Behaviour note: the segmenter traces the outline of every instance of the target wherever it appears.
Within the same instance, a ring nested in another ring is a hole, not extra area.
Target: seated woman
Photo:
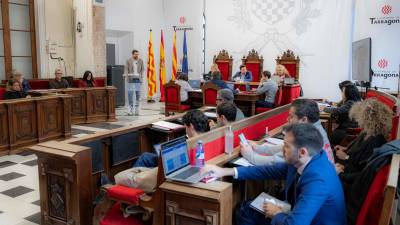
[[[79,83],[79,88],[94,87],[96,87],[97,86],[95,81],[94,80],[93,75],[91,71],[85,71],[85,72],[82,79]]]
[[[18,81],[21,85],[21,87],[22,91],[26,94],[28,94],[28,91],[32,89],[29,83],[26,79],[24,79],[21,73],[17,71],[16,71],[13,76],[14,80]]]
[[[390,108],[384,104],[372,98],[355,104],[350,111],[350,117],[355,119],[362,131],[359,135],[348,147],[339,146],[335,146],[337,159],[336,170],[342,182],[345,191],[350,189],[348,189],[356,177],[366,165],[367,160],[372,154],[375,148],[378,148],[387,142],[386,138],[390,133],[392,125],[392,120],[393,114]]]
[[[274,107],[275,99],[276,94],[278,89],[278,84],[274,81],[271,78],[271,73],[268,71],[263,71],[260,81],[260,84],[256,91],[259,95],[265,93],[265,100],[258,100],[256,103],[256,107],[272,108]]]
[[[7,89],[4,95],[4,98],[5,100],[10,99],[15,99],[24,98],[28,96],[28,95],[21,90],[21,84],[17,81],[13,79],[12,79],[7,82]]]
[[[207,75],[207,79],[204,79],[207,81],[212,79],[212,73],[215,72],[220,72],[218,65],[219,64],[213,63],[210,68],[210,70],[208,74]]]
[[[281,65],[282,64],[277,64],[275,70],[274,77],[273,75],[273,80],[278,84],[283,84],[284,80],[284,78],[288,78],[292,77],[290,76],[288,71],[285,66]]]
[[[193,89],[188,82],[188,75],[184,73],[179,73],[177,77],[177,80],[175,80],[175,83],[179,85],[181,87],[180,90],[180,99],[182,104],[190,105],[190,103],[188,101],[188,93],[189,91],[193,91]]]
[[[330,113],[332,117],[337,122],[338,126],[332,133],[331,143],[333,146],[341,143],[346,136],[346,132],[348,128],[354,128],[358,127],[357,122],[349,118],[349,112],[352,106],[357,102],[361,101],[361,97],[359,91],[355,85],[348,85],[343,88],[342,95],[342,100],[338,107],[327,107],[323,108],[323,112]]]

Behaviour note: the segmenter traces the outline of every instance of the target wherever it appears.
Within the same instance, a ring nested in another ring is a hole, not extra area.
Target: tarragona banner
[[[371,66],[373,71],[372,86],[388,88],[392,91],[397,92],[398,88],[399,71],[400,63],[400,49],[399,45],[400,41],[400,0],[375,0],[373,1],[357,0],[355,7],[354,40],[355,41],[365,38],[371,37],[372,45]]]

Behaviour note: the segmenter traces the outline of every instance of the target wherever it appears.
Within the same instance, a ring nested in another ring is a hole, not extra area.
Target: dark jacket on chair
[[[342,182],[344,189],[346,189],[351,185],[354,180],[361,172],[366,165],[369,158],[373,153],[374,149],[380,147],[387,142],[383,135],[371,136],[366,140],[364,140],[366,133],[362,132],[348,147],[348,151],[349,159],[342,164],[345,166],[344,172],[339,174],[339,176]]]
[[[22,91],[6,91],[4,95],[4,98],[5,100],[10,99],[15,99],[24,98],[28,95],[26,94]]]
[[[368,193],[371,185],[378,171],[386,165],[390,164],[391,160],[393,154],[400,154],[400,140],[396,140],[385,144],[379,148],[374,149],[374,151],[370,158],[369,158],[365,167],[359,175],[355,179],[352,185],[346,192],[346,204],[348,223],[349,225],[356,224],[357,217]],[[398,188],[397,192],[399,192],[399,185],[396,187]]]

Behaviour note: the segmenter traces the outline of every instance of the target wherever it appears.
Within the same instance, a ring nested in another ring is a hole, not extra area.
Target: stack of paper
[[[182,125],[173,123],[165,121],[157,121],[159,122],[152,123],[152,127],[163,130],[168,130],[166,131],[173,130],[183,129],[185,127]]]

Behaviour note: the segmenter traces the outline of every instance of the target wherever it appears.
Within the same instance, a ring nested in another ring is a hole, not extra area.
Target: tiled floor
[[[40,198],[39,193],[37,157],[33,153],[25,151],[16,155],[11,155],[0,157],[0,225],[36,225],[40,224]],[[163,103],[156,103],[148,104],[143,102],[140,111],[139,116],[127,116],[126,110],[122,108],[116,110],[118,122],[108,123],[101,123],[78,125],[72,125],[72,137],[80,137],[98,132],[119,128],[124,126],[133,125],[138,121],[148,121],[163,117],[161,111],[163,107]]]

